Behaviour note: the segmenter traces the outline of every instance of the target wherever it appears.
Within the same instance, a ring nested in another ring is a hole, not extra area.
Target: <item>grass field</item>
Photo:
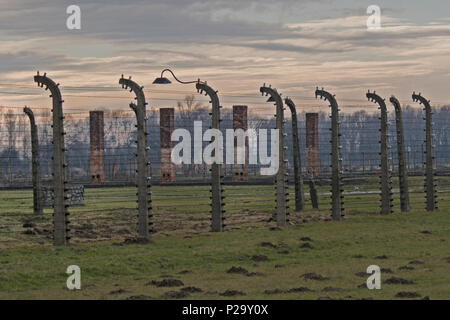
[[[215,234],[209,232],[209,195],[208,187],[153,187],[156,232],[150,243],[134,243],[125,239],[134,237],[136,217],[135,188],[114,188],[86,189],[86,202],[84,206],[72,208],[73,234],[72,246],[57,249],[50,244],[51,211],[47,209],[44,216],[36,217],[31,214],[31,190],[0,191],[0,299],[184,299],[329,299],[392,299],[404,297],[415,298],[450,299],[450,219],[449,212],[450,194],[439,193],[440,211],[433,213],[424,212],[424,193],[411,193],[413,210],[409,213],[399,213],[398,194],[395,195],[395,213],[390,216],[379,216],[379,195],[358,193],[345,196],[346,218],[343,222],[332,222],[329,217],[329,187],[318,187],[321,194],[321,209],[315,212],[308,206],[304,213],[292,213],[290,226],[278,230],[269,219],[274,206],[273,186],[226,186],[227,202],[227,232]],[[82,291],[69,291],[66,287],[66,268],[70,265],[79,265],[82,275]],[[370,290],[364,285],[369,274],[364,274],[368,265],[379,265],[382,269],[382,290]],[[346,192],[374,190],[372,186],[347,186]],[[22,228],[25,222],[33,224],[32,228]]]

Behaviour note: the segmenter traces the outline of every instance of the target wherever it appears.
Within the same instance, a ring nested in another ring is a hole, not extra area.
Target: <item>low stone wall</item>
[[[65,187],[69,190],[65,193],[69,200],[66,200],[66,204],[71,205],[84,205],[84,185],[76,185],[72,184]],[[53,186],[47,185],[42,187],[42,201],[44,207],[53,207],[53,199],[54,195],[53,190]]]

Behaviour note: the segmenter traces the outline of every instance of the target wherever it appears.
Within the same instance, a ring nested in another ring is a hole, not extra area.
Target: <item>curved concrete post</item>
[[[426,189],[426,210],[431,212],[438,209],[437,204],[437,194],[435,181],[434,164],[434,150],[432,118],[433,113],[431,108],[430,101],[426,99],[419,93],[418,95],[413,92],[412,98],[414,102],[418,102],[424,106],[426,126],[425,133],[426,131],[426,137],[425,141],[426,145],[426,163],[425,161],[426,169],[425,187]]]
[[[298,121],[297,117],[296,106],[290,98],[286,98],[285,103],[289,108],[291,112],[292,119],[293,145],[294,166],[295,200],[295,211],[299,212],[304,210],[304,190],[302,174],[301,158],[300,151],[300,147],[298,133]]]
[[[261,95],[269,95],[276,105],[276,129],[278,129],[279,139],[279,150],[278,148],[279,166],[276,178],[276,220],[278,226],[284,226],[289,222],[288,215],[289,217],[288,208],[288,189],[285,154],[285,136],[286,136],[284,128],[284,109],[283,102],[280,95],[276,90],[265,85],[260,88]],[[270,151],[274,153],[274,150]]]
[[[222,180],[222,164],[214,162],[211,166],[211,211],[212,219],[211,232],[223,232],[225,226],[224,221],[225,205],[224,200],[225,199]],[[200,94],[204,93],[210,97],[210,102],[212,105],[212,110],[211,114],[212,118],[212,124],[210,128],[220,130],[220,108],[221,108],[218,96],[216,91],[206,84],[208,83],[198,81],[196,84],[196,89]]]
[[[130,79],[126,79],[122,76],[119,81],[123,88],[127,90],[128,89],[136,95],[137,104],[131,103],[130,108],[135,112],[137,123],[137,171],[138,205],[138,236],[141,238],[149,238],[151,233],[153,232],[152,211],[152,200],[151,198],[149,168],[148,152],[149,148],[147,144],[147,127],[146,108],[147,104],[143,90],[143,88],[129,78]]]
[[[390,97],[390,101],[393,105],[395,109],[396,119],[396,124],[397,142],[399,177],[400,196],[401,212],[409,212],[410,210],[409,192],[408,181],[408,172],[406,162],[406,148],[404,138],[404,133],[401,104],[395,96]]]
[[[388,114],[386,105],[385,100],[375,93],[370,93],[370,90],[366,95],[368,100],[378,104],[381,111],[381,116],[380,143],[381,149],[380,153],[381,159],[381,214],[386,215],[392,213],[392,188],[391,173],[389,167],[389,151],[388,130],[388,126],[387,122]]]
[[[33,195],[33,208],[34,214],[43,214],[42,201],[42,195],[41,182],[40,171],[39,154],[39,150],[38,131],[33,111],[29,108],[25,107],[23,111],[29,117],[30,123],[31,134],[32,154],[32,173]]]
[[[315,96],[330,102],[332,125],[331,131],[332,135],[331,146],[331,152],[332,184],[332,218],[337,221],[341,220],[344,215],[342,188],[343,186],[341,175],[342,175],[342,159],[340,153],[340,149],[339,116],[339,107],[335,98],[335,96],[324,90],[320,90],[317,88],[315,92]]]
[[[52,114],[53,112],[53,162],[54,202],[53,200],[54,213],[53,217],[54,221],[54,235],[53,237],[54,245],[59,246],[66,245],[70,241],[69,215],[67,211],[68,205],[66,205],[67,164],[65,156],[65,147],[63,122],[64,118],[62,106],[63,101],[59,87],[54,81],[46,76],[46,74],[42,75],[38,73],[34,77],[34,81],[41,87],[45,86],[45,90],[50,90],[53,103]]]

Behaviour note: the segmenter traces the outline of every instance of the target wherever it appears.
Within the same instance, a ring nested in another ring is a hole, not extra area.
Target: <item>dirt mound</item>
[[[396,277],[392,277],[384,281],[384,283],[389,284],[399,284],[406,285],[415,284],[415,282],[410,280],[405,279]]]
[[[395,296],[395,297],[400,298],[419,298],[422,296],[419,293],[415,292],[398,292]]]
[[[131,296],[126,298],[126,300],[148,300],[152,299],[152,297],[144,295],[139,295],[135,296]]]
[[[226,271],[227,273],[232,274],[243,274],[247,275],[249,272],[245,268],[232,266],[229,270]]]
[[[305,243],[301,245],[300,244],[300,248],[305,249],[313,249],[313,246],[309,243]]]
[[[187,287],[181,288],[180,291],[190,293],[195,293],[202,292],[203,290],[199,288],[193,286],[189,286]]]
[[[376,256],[375,259],[379,259],[384,260],[388,259],[388,256],[384,255],[380,255],[382,256]]]
[[[160,281],[153,280],[145,285],[152,285],[158,287],[175,287],[184,286],[184,284],[181,280],[175,279],[164,279]]]
[[[253,255],[251,258],[252,261],[258,262],[269,261],[269,258],[267,256],[263,255]]]
[[[252,272],[247,274],[248,277],[261,276],[266,276],[262,273],[256,272]]]
[[[393,272],[391,269],[387,268],[382,268],[379,270],[383,273],[392,274]]]
[[[264,294],[268,295],[281,294],[285,292],[280,289],[274,289],[272,290],[266,290],[265,289]]]
[[[289,293],[306,292],[314,292],[314,290],[312,290],[306,287],[300,287],[296,288],[292,288],[286,291]]]
[[[308,237],[303,237],[299,239],[302,241],[307,242],[312,242],[312,239]]]
[[[425,234],[431,234],[433,233],[427,230],[422,230],[424,231],[420,231],[420,233]]]
[[[399,270],[413,270],[416,268],[409,266],[402,266],[397,269]]]
[[[138,238],[126,238],[123,242],[124,245],[137,244],[149,244],[153,242],[149,239],[147,238],[142,238],[136,237]]]
[[[425,264],[423,261],[415,260],[411,261],[410,260],[409,264],[414,265],[421,265]]]
[[[270,242],[262,242],[261,241],[260,246],[270,248],[276,248],[278,247],[274,244]]]
[[[125,290],[120,288],[121,289],[111,291],[111,292],[108,293],[111,295],[113,295],[126,293],[129,292]]]
[[[241,291],[233,290],[227,290],[222,293],[219,294],[222,296],[228,296],[226,297],[233,296],[246,295],[246,293]]]
[[[329,280],[329,278],[327,277],[325,277],[319,274],[313,273],[307,273],[302,275],[301,274],[300,278],[303,278],[307,280],[311,280],[322,281]]]

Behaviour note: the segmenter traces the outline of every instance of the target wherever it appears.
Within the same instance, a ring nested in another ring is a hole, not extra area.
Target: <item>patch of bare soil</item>
[[[312,242],[312,239],[308,237],[303,237],[299,239],[302,241],[307,242]]]
[[[262,242],[261,241],[260,246],[270,248],[276,248],[278,247],[274,244],[270,242]]]
[[[111,295],[113,295],[126,293],[129,292],[124,289],[119,288],[118,290],[114,290],[108,293]]]
[[[194,286],[190,286],[182,288],[181,287],[180,291],[190,293],[195,293],[202,292],[203,290]]]
[[[143,295],[137,295],[135,296],[131,296],[126,298],[126,300],[149,300],[153,298],[151,296]]]
[[[322,281],[329,280],[329,278],[327,277],[325,277],[319,274],[313,273],[307,273],[302,275],[301,274],[300,278],[305,278],[303,279],[309,280]]]
[[[152,285],[158,287],[175,287],[184,286],[184,284],[181,280],[175,279],[164,279],[160,281],[155,280],[151,280],[153,281],[147,283],[146,285]]]
[[[232,274],[243,274],[247,275],[249,272],[245,268],[232,266],[229,270],[226,271],[227,273]]]
[[[420,233],[425,234],[431,234],[433,233],[427,230],[422,230],[424,231],[420,231]]]
[[[251,272],[246,275],[249,277],[262,276],[266,276],[262,273],[258,272]]]
[[[228,296],[226,297],[235,296],[246,295],[246,293],[241,291],[233,290],[227,290],[222,293],[219,294],[222,296]]]
[[[359,277],[366,277],[370,275],[365,272],[358,272],[354,274]]]
[[[419,293],[415,292],[398,292],[395,296],[395,297],[400,298],[419,298],[422,296]]]
[[[150,240],[151,239],[139,237],[134,237],[136,238],[126,238],[123,243],[124,245],[137,244],[149,244],[153,242]]]
[[[305,249],[313,249],[313,246],[309,243],[302,243],[304,244],[300,245],[300,248]]]
[[[188,270],[183,270],[177,273],[180,274],[180,275],[192,273],[192,271]]]
[[[377,256],[373,258],[378,259],[384,260],[389,259],[388,256],[384,255],[380,255],[382,256]]]
[[[382,273],[391,274],[394,272],[390,269],[388,268],[381,268],[380,270]]]
[[[414,270],[415,268],[411,266],[402,266],[397,269],[399,270]]]
[[[266,290],[265,289],[264,294],[268,295],[281,294],[285,292],[280,289],[273,289],[271,290]]]
[[[169,291],[165,293],[164,293],[163,297],[165,298],[174,299],[180,299],[185,298],[190,296],[191,295],[187,292],[183,291]]]
[[[389,284],[395,284],[408,285],[415,284],[415,282],[410,280],[405,279],[397,277],[392,277],[384,281],[384,283]]]
[[[300,287],[296,288],[292,288],[286,291],[289,293],[306,292],[314,292],[314,290],[312,290],[306,287]]]
[[[252,261],[258,262],[269,261],[269,258],[267,256],[263,255],[253,255],[251,258]]]
[[[415,260],[411,261],[410,260],[409,264],[414,265],[421,265],[425,264],[423,261]]]

